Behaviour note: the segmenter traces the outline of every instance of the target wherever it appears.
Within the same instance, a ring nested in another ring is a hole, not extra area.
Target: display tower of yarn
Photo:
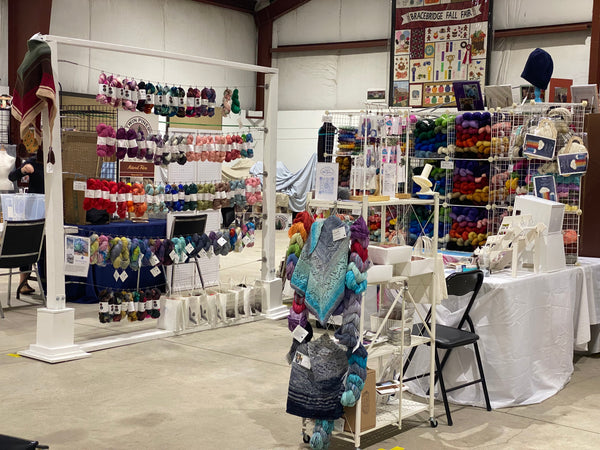
[[[558,172],[556,153],[566,152],[570,142],[584,137],[584,118],[585,108],[580,104],[552,103],[534,103],[512,108],[506,108],[492,113],[492,153],[490,191],[491,218],[488,231],[496,234],[503,217],[512,213],[512,207],[516,195],[535,194],[534,178],[540,176],[552,176],[556,185],[556,198],[548,198],[565,204],[565,212],[563,222],[563,237],[567,263],[573,264],[577,261],[581,210],[581,197],[582,175],[561,176]],[[553,159],[547,160],[527,158],[523,154],[526,133],[536,134],[541,127],[556,131],[556,151]]]

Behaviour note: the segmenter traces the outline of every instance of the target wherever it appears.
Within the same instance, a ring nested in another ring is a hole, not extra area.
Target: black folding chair
[[[482,271],[477,270],[451,274],[446,279],[448,295],[457,296],[462,296],[472,293],[463,315],[456,327],[452,327],[436,324],[436,336],[435,340],[436,350],[435,355],[436,369],[435,376],[439,383],[449,426],[453,424],[446,393],[479,383],[482,385],[487,410],[492,411],[479,350],[477,342],[479,337],[475,332],[473,322],[469,314],[475,299],[482,285],[484,276]],[[476,360],[480,376],[481,377],[446,390],[443,374],[443,369],[453,349],[459,347],[470,345],[474,346]],[[423,323],[413,325],[413,335],[419,335],[428,336],[427,330]],[[417,349],[413,346],[404,365],[405,374]],[[405,382],[430,375],[427,373],[403,379]],[[437,349],[447,350],[440,363]],[[425,321],[429,321],[431,314],[431,309],[427,315]],[[469,330],[463,330],[466,321]]]
[[[49,446],[45,445],[42,445],[37,441],[28,440],[0,434],[0,449],[7,450],[28,450],[45,449],[49,449]]]
[[[12,274],[29,273],[35,271],[43,299],[43,304],[46,305],[46,299],[42,285],[37,263],[40,257],[43,242],[44,234],[45,219],[27,221],[8,221],[4,222],[4,228],[0,237],[0,269],[9,269],[9,273],[0,273],[0,276],[9,276],[7,303],[9,308],[11,305],[11,286]],[[33,270],[31,269],[23,271],[19,268],[23,266],[33,266]],[[0,317],[4,319],[4,313],[0,300]],[[26,300],[21,300],[27,303],[36,304]]]

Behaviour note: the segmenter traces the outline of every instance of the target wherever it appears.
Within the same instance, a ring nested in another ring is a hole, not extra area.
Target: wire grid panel
[[[117,109],[109,105],[94,104],[96,105],[61,105],[60,115],[61,121],[61,128],[66,131],[75,131],[96,132],[96,127],[99,123],[103,123],[112,127],[116,130],[117,124]]]

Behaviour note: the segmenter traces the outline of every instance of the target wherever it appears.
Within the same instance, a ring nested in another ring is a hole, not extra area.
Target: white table
[[[573,350],[600,351],[600,258],[580,258],[581,266],[570,266],[558,272],[539,274],[521,272],[518,278],[511,278],[508,270],[486,278],[472,309],[471,316],[480,339],[479,344],[492,407],[496,408],[537,403],[549,398],[563,388],[573,373]],[[454,350],[444,370],[445,387],[451,387],[464,380],[473,380],[477,373],[472,345]],[[455,325],[462,315],[467,299],[452,297],[438,306],[438,323]],[[484,406],[481,384],[477,384],[449,393],[448,398],[453,403]],[[420,349],[406,376],[423,367],[426,356]],[[426,390],[426,380],[411,383],[411,391],[423,395],[422,385]]]

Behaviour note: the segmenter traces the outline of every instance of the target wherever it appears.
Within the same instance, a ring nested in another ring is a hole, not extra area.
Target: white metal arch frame
[[[50,147],[55,152],[55,162],[52,173],[45,173],[47,269],[47,307],[38,309],[36,343],[30,345],[29,349],[18,353],[22,355],[52,363],[82,358],[90,355],[85,350],[95,350],[133,343],[156,338],[172,333],[162,330],[155,330],[84,345],[74,344],[74,308],[66,308],[65,297],[62,162],[61,136],[60,121],[56,120],[50,131],[47,109],[43,113],[44,157],[46,161]],[[37,34],[31,38],[45,41],[50,46],[55,85],[59,87],[58,60],[58,44],[188,62],[222,67],[265,74],[265,132],[264,151],[262,257],[261,277],[264,290],[264,307],[267,318],[276,319],[285,317],[289,311],[281,302],[281,280],[276,277],[275,258],[275,205],[277,149],[278,69],[269,67],[137,47],[58,36]],[[59,96],[56,95],[56,108],[60,111]]]

